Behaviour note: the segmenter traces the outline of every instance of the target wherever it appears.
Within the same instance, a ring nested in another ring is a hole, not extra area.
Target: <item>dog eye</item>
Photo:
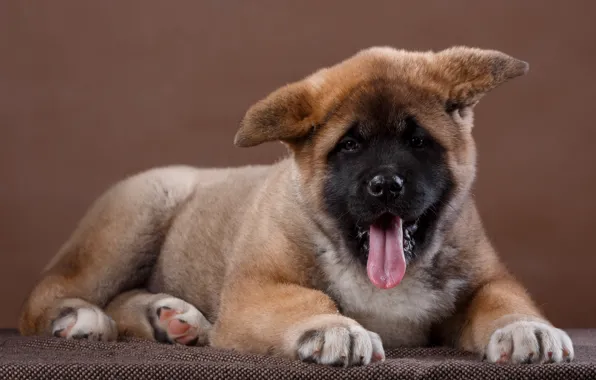
[[[340,143],[340,149],[345,152],[356,152],[360,149],[360,145],[358,141],[352,138],[344,138]]]
[[[417,136],[412,136],[410,139],[410,146],[414,147],[415,148],[419,148],[423,147],[425,143],[425,139],[423,137]]]

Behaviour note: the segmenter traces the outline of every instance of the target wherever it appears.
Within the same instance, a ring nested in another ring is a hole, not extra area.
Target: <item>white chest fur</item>
[[[401,283],[393,289],[383,290],[377,288],[368,280],[364,266],[355,262],[342,263],[337,252],[328,249],[321,257],[321,263],[327,279],[327,292],[338,301],[343,314],[360,322],[364,327],[381,335],[384,345],[388,347],[422,345],[428,342],[429,331],[432,323],[441,319],[453,312],[457,292],[465,282],[455,279],[447,279],[439,287],[431,281],[426,268],[433,262],[429,259],[422,261],[406,271],[406,275]]]

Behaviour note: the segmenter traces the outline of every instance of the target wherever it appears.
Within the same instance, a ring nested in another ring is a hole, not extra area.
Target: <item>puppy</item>
[[[153,169],[131,177],[113,186],[95,202],[44,273],[26,301],[20,320],[20,333],[106,341],[127,335],[170,343],[206,345],[248,352],[279,355],[329,365],[363,365],[385,359],[384,347],[444,344],[484,355],[489,362],[533,363],[570,361],[575,354],[568,334],[552,326],[540,313],[522,286],[507,273],[485,234],[470,189],[476,173],[476,152],[472,135],[474,106],[484,94],[501,84],[528,71],[528,64],[497,51],[457,47],[438,52],[411,52],[375,46],[274,92],[248,110],[235,137],[236,146],[247,147],[278,140],[287,145],[289,156],[273,165],[220,169],[200,169],[179,166]]]

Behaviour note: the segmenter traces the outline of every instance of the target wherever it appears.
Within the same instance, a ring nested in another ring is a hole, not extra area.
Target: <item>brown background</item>
[[[508,84],[486,97],[477,109],[475,133],[480,147],[479,178],[475,191],[488,231],[513,272],[521,278],[554,322],[564,327],[596,327],[595,256],[596,128],[594,124],[596,51],[595,1],[350,1],[59,1],[4,0],[0,2],[0,286],[2,309],[0,327],[15,326],[20,304],[48,260],[67,237],[90,202],[111,183],[125,175],[156,165],[179,163],[215,166],[270,162],[284,152],[278,143],[246,150],[233,148],[232,141],[236,126],[247,107],[273,89],[372,45],[390,45],[411,49],[440,49],[458,43],[498,49],[532,63],[529,75]]]

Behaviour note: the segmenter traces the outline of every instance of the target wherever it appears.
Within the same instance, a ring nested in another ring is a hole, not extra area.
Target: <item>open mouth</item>
[[[383,289],[393,288],[401,282],[405,274],[407,261],[413,257],[416,241],[414,236],[418,228],[418,220],[410,222],[405,222],[398,216],[386,212],[367,228],[358,227],[358,235],[359,245],[367,265],[367,273],[370,280],[376,287]]]

